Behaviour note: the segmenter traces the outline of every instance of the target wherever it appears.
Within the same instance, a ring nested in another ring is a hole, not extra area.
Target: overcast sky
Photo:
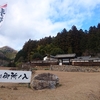
[[[7,3],[8,6],[7,7],[6,17],[5,17],[4,21],[0,27],[0,47],[5,46],[9,46],[15,49],[15,50],[19,50],[22,49],[23,46],[25,42],[26,42],[30,39],[34,40],[38,40],[45,37],[52,36],[56,36],[58,32],[61,32],[65,27],[68,31],[74,24],[78,29],[89,30],[90,25],[91,26],[97,26],[98,23],[100,23],[100,0],[0,0],[0,5]]]

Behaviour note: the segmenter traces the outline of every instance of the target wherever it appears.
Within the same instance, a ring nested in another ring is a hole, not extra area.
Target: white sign
[[[6,82],[19,83],[30,83],[31,79],[31,71],[20,71],[6,70],[0,70],[0,82]]]

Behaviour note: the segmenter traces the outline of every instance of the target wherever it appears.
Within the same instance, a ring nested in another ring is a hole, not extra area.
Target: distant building
[[[84,57],[80,57],[73,59],[72,60],[72,65],[77,66],[100,66],[100,58],[96,57],[86,56],[82,56]]]
[[[49,60],[49,59],[46,55],[43,59],[43,61],[45,61]]]
[[[59,54],[57,55],[53,58],[58,59],[59,65],[67,64],[71,64],[71,60],[75,58],[76,58],[76,54]]]

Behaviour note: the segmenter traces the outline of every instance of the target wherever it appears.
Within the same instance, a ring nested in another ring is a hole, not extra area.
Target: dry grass
[[[61,86],[55,89],[50,89],[52,90],[47,89],[41,90],[33,90],[30,88],[28,88],[28,84],[20,84],[4,83],[0,83],[0,100],[100,100],[100,73],[92,73],[76,72],[63,72],[57,71],[41,70],[37,70],[35,74],[46,72],[49,72],[54,74],[58,76],[59,77]]]

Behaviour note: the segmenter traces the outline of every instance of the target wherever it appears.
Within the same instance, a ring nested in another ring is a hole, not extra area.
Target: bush
[[[33,60],[42,60],[43,58],[41,54],[39,53],[34,53],[32,57]]]
[[[16,67],[15,63],[14,62],[10,62],[7,66],[8,67]]]

